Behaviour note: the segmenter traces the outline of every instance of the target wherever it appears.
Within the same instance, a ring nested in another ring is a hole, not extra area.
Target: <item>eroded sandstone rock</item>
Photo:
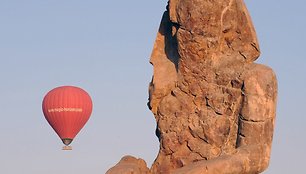
[[[117,165],[107,171],[106,174],[148,174],[150,173],[144,160],[140,159],[136,159],[135,157],[129,156],[124,156]]]
[[[154,73],[149,90],[149,107],[156,118],[157,126],[156,133],[160,141],[160,148],[158,156],[150,170],[151,174],[192,174],[259,173],[265,170],[269,163],[275,116],[277,88],[277,83],[275,75],[269,67],[252,62],[259,57],[260,53],[255,31],[244,2],[239,0],[170,0],[165,13],[164,13],[154,46],[150,61],[154,69]]]

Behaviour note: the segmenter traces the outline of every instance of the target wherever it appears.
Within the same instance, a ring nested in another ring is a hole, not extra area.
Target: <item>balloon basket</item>
[[[72,150],[72,146],[63,146],[62,150]]]

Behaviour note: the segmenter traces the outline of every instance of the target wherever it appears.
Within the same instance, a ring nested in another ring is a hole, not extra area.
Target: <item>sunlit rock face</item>
[[[268,164],[274,125],[275,107],[277,90],[276,79],[272,69],[252,62],[259,57],[260,53],[256,34],[250,17],[243,1],[239,0],[170,0],[166,11],[163,16],[150,61],[154,68],[154,73],[150,88],[150,100],[149,105],[157,121],[157,135],[160,141],[160,150],[157,158],[151,169],[152,173],[169,173],[181,168],[196,168],[195,163],[211,173],[233,173],[229,170],[238,171],[237,173],[258,173],[264,170]],[[213,161],[221,167],[217,170],[210,166],[208,161]],[[237,159],[235,163],[222,159],[226,156]],[[233,170],[220,164],[232,165]],[[199,166],[199,173],[203,170]]]
[[[153,77],[149,87],[149,100],[148,105],[156,120],[157,124],[156,134],[160,142],[160,149],[156,159],[150,170],[134,158],[128,165],[123,159],[107,174],[115,173],[119,171],[131,171],[135,173],[148,172],[154,174],[191,174],[260,173],[268,167],[274,126],[277,90],[277,83],[275,75],[271,69],[263,65],[254,63],[260,54],[257,37],[250,17],[243,0],[169,0],[167,8],[163,15],[152,53],[150,61],[153,66]]]

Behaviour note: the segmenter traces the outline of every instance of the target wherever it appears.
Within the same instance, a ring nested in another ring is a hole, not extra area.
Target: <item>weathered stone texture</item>
[[[136,159],[135,157],[129,156],[124,156],[117,165],[107,171],[106,174],[150,174],[150,172],[144,160],[140,159]]]
[[[259,173],[266,169],[269,163],[275,116],[277,84],[275,75],[271,69],[263,65],[253,63],[260,54],[256,33],[243,0],[170,0],[167,9],[162,18],[161,24],[156,39],[150,61],[154,69],[154,73],[149,90],[149,101],[148,105],[156,119],[157,125],[156,133],[160,141],[160,148],[158,156],[150,170],[151,174],[220,174]]]

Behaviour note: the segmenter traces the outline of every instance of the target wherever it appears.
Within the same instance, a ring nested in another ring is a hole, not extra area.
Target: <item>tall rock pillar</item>
[[[160,142],[160,149],[156,159],[150,170],[146,166],[143,160],[130,157],[123,158],[116,166],[109,170],[107,174],[149,173],[154,174],[231,174],[260,173],[268,167],[270,156],[276,111],[277,83],[276,77],[272,69],[264,65],[253,63],[259,57],[260,51],[255,30],[243,0],[169,0],[167,8],[163,15],[152,53],[150,61],[153,66],[153,76],[149,89],[149,101],[148,105],[156,120],[157,125],[156,134]]]

